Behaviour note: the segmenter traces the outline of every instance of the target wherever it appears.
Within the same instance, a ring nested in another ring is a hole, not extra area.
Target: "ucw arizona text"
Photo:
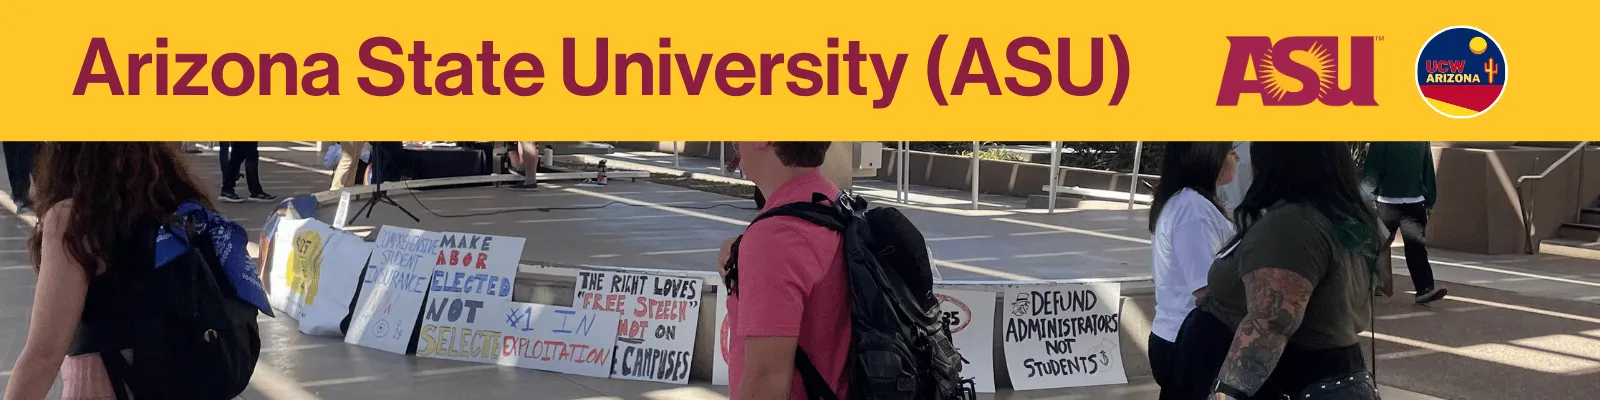
[[[1330,106],[1377,106],[1374,91],[1374,42],[1381,39],[1371,36],[1355,36],[1348,39],[1348,57],[1341,57],[1340,37],[1333,36],[1310,36],[1281,38],[1276,41],[1264,36],[1229,36],[1230,47],[1216,102],[1217,106],[1237,106],[1241,95],[1258,93],[1264,106],[1300,106],[1318,102]],[[1250,79],[1247,72],[1253,67],[1256,78]],[[1340,82],[1341,75],[1347,75],[1350,82]],[[1340,70],[1349,68],[1347,74]]]

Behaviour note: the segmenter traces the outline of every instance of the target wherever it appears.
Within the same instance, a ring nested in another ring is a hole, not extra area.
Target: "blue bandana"
[[[258,273],[257,264],[247,255],[248,235],[240,225],[204,207],[196,202],[190,201],[180,205],[176,215],[187,217],[197,231],[208,234],[228,280],[240,299],[254,306],[268,316],[274,316]],[[164,226],[158,230],[155,248],[155,266],[159,269],[189,250],[190,246],[186,231]]]

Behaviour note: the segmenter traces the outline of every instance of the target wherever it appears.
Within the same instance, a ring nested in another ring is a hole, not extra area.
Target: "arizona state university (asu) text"
[[[906,76],[909,54],[863,51],[862,41],[825,38],[825,52],[700,53],[671,52],[673,39],[660,37],[653,53],[613,50],[611,39],[602,37],[581,43],[577,38],[562,38],[559,87],[576,96],[698,96],[711,91],[728,96],[857,96],[869,98],[874,109],[891,106]],[[341,59],[325,51],[303,55],[263,52],[254,57],[234,51],[218,55],[176,52],[132,53],[119,58],[108,39],[97,37],[90,40],[73,88],[73,95],[209,95],[240,96],[244,95],[341,96]],[[950,50],[959,52],[959,70],[946,82],[940,68],[949,35],[938,35],[929,48],[925,76],[933,101],[944,107],[953,96],[1041,96],[1057,89],[1068,95],[1082,97],[1099,93],[1105,82],[1112,82],[1111,106],[1119,104],[1127,89],[1131,68],[1127,49],[1118,34],[1086,39],[1021,37],[1006,41],[1002,59],[991,60],[989,46],[982,37],[953,41]],[[534,96],[546,88],[547,66],[538,55],[524,51],[502,54],[493,41],[483,41],[475,55],[459,52],[431,52],[426,41],[403,42],[381,35],[364,40],[356,50],[361,69],[355,81],[362,95],[391,96],[407,92],[422,96]],[[1086,42],[1091,47],[1089,60],[1072,60],[1070,46]],[[1080,84],[1069,78],[1072,67],[1090,67],[1090,80]],[[156,49],[177,48],[175,39],[155,38]],[[999,61],[1020,72],[1015,77],[996,70]],[[1114,80],[1105,79],[1107,67],[1116,71]]]

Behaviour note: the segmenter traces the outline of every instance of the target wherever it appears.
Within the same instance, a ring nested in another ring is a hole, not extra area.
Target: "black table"
[[[492,160],[492,152],[479,148],[419,149],[406,148],[402,152],[403,161],[399,162],[403,167],[402,175],[415,179],[424,179],[486,175],[491,174]]]

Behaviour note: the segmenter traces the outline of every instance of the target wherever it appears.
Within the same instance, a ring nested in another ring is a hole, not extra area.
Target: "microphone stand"
[[[350,217],[345,225],[350,225],[365,212],[365,218],[369,218],[379,202],[393,206],[416,222],[420,223],[420,219],[387,195],[386,191],[382,189],[382,183],[386,180],[383,171],[393,167],[387,164],[390,155],[388,149],[382,149],[381,142],[370,142],[373,147],[369,169],[372,173],[373,179],[374,191],[364,204],[354,213]],[[382,167],[375,171],[374,167]]]

